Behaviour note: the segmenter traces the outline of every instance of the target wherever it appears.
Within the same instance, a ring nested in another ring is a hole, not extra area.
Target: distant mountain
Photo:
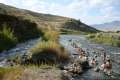
[[[59,16],[49,14],[45,14],[34,12],[27,10],[17,8],[9,6],[10,5],[7,5],[0,3],[0,26],[4,23],[6,23],[13,27],[14,28],[21,28],[21,26],[23,30],[23,26],[26,27],[26,29],[25,31],[28,32],[26,31],[30,29],[27,29],[29,26],[28,27],[29,22],[31,25],[31,23],[35,25],[35,27],[33,28],[43,29],[45,28],[46,29],[50,27],[53,29],[55,29],[60,30],[61,28],[64,29],[62,28],[68,29],[81,31],[86,32],[97,32],[98,30],[87,25],[78,20],[71,18]],[[26,20],[28,24],[23,23],[25,22]],[[9,19],[6,18],[10,17],[9,18]],[[13,20],[12,18],[13,16]],[[19,20],[16,20],[17,19]],[[17,22],[18,21],[20,22]],[[17,24],[18,23],[20,24]]]
[[[97,29],[105,31],[118,31],[119,30],[120,32],[120,21],[112,21],[112,22],[101,24],[90,25]]]

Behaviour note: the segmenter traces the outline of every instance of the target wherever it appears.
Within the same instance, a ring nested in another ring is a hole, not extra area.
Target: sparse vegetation
[[[69,59],[69,55],[65,49],[63,49],[65,48],[61,46],[58,41],[59,37],[58,33],[55,31],[48,30],[50,31],[46,32],[45,33],[42,41],[39,42],[31,49],[30,50],[32,57],[33,62],[39,64],[43,62],[46,63],[51,63],[49,64],[54,63],[61,62]]]
[[[17,37],[15,36],[13,31],[8,25],[4,24],[3,27],[3,28],[0,32],[0,51],[6,50],[16,45],[17,43]]]
[[[50,80],[48,79],[55,80],[62,80],[61,77],[61,71],[57,68],[55,66],[51,66],[46,64],[43,65],[42,63],[40,66],[32,65],[34,66],[27,66],[23,67],[23,66],[16,67],[12,67],[0,68],[0,80]]]
[[[83,23],[79,20],[72,19],[70,20],[69,20],[65,22],[64,23],[62,26],[62,28],[71,30],[76,31],[78,31],[90,33],[95,33],[100,31],[87,25]]]
[[[43,62],[48,63],[55,63],[59,61],[60,62],[67,60],[69,57],[69,56],[66,50],[59,45],[58,43],[50,41],[46,42],[43,41],[39,43],[29,51],[32,53],[32,57],[33,61],[39,63]]]
[[[32,22],[29,20],[23,20],[17,17],[3,14],[0,14],[0,22],[1,20],[0,29],[0,52],[4,50],[7,50],[15,46],[17,42],[18,43],[23,42],[30,39],[36,38],[43,35],[42,31],[40,31],[42,30],[37,28],[37,24],[33,22]]]
[[[57,68],[53,66],[45,65],[40,65],[42,66],[37,67],[39,66],[30,66],[24,69],[24,71],[22,75],[21,76],[20,80],[62,80],[61,77],[61,71]]]
[[[116,46],[120,47],[120,38],[119,33],[98,33],[96,34],[91,34],[88,36],[90,39],[99,43],[101,43],[109,45]]]
[[[49,30],[45,32],[43,38],[41,38],[45,41],[50,41],[57,42],[59,38],[59,32],[51,30]]]
[[[19,67],[10,67],[6,68],[0,68],[0,80],[18,80],[20,77],[23,71],[23,69]]]
[[[70,35],[74,34],[79,35],[80,34],[84,34],[84,32],[80,31],[73,30],[67,29],[61,29],[60,32],[60,34],[66,34],[64,35],[70,34]]]

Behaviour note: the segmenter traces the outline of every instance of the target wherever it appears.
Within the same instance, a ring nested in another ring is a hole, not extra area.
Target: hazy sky
[[[27,9],[38,12],[42,13],[46,13],[49,14],[47,13],[58,15],[70,17],[74,18],[79,19],[83,22],[87,23],[88,24],[96,24],[101,23],[108,22],[116,20],[120,20],[120,0],[0,0],[0,3],[4,3],[10,5],[20,8]]]

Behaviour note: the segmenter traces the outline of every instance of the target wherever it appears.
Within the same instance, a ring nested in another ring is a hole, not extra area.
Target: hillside
[[[89,26],[81,22],[81,21],[70,18],[59,16],[48,14],[44,14],[33,12],[28,10],[20,9],[13,7],[3,4],[0,4],[0,15],[4,15],[9,16],[7,15],[12,16],[18,18],[20,18],[22,20],[29,20],[31,22],[36,24],[38,28],[45,28],[46,30],[46,27],[52,27],[54,29],[60,30],[62,28],[72,29],[85,32],[94,32],[98,31],[96,29]]]
[[[0,45],[0,52],[4,50],[5,50],[9,49],[13,47],[18,43],[31,39],[41,36],[43,36],[44,33],[42,32],[46,32],[49,29],[57,31],[63,33],[73,33],[74,30],[74,33],[87,32],[87,33],[89,32],[93,33],[99,31],[87,25],[78,20],[77,20],[70,18],[59,16],[48,14],[46,14],[38,13],[27,10],[17,8],[7,5],[0,3]],[[69,30],[70,32],[67,31]],[[78,32],[75,32],[76,31]]]
[[[120,32],[120,21],[114,21],[110,22],[101,24],[97,24],[93,25],[92,26],[100,30],[107,31],[118,31],[119,30]]]

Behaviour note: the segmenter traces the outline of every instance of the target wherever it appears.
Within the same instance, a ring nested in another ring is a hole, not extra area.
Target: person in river
[[[103,58],[103,62],[107,61],[106,60],[106,54],[105,50],[102,50],[102,55],[101,55]]]
[[[96,72],[99,72],[100,69],[98,65],[97,59],[96,55],[95,57],[91,59],[89,66],[92,67],[94,68],[92,69]]]
[[[112,60],[110,58],[110,55],[107,55],[106,57],[106,61],[108,60]]]
[[[86,56],[86,53],[80,48],[77,50],[79,54],[79,57],[80,59]]]
[[[104,71],[106,67],[106,62],[104,60],[104,63],[98,68],[103,71]]]
[[[90,66],[92,67],[96,67],[97,63],[95,62],[97,62],[95,58],[93,58],[90,62]]]
[[[72,42],[72,39],[69,39],[69,42]]]
[[[76,51],[80,54],[84,51],[79,47],[75,49],[77,50]]]
[[[79,58],[81,62],[83,62],[87,61],[88,58],[87,57],[84,53],[80,55]]]
[[[107,75],[111,75],[112,71],[112,64],[110,59],[106,61],[100,66],[100,70],[101,70],[107,74]]]
[[[73,48],[74,48],[76,44],[74,44],[76,43],[72,40],[71,44]]]
[[[107,60],[105,65],[105,69],[104,72],[109,75],[111,75],[112,71],[112,65],[111,60]]]

